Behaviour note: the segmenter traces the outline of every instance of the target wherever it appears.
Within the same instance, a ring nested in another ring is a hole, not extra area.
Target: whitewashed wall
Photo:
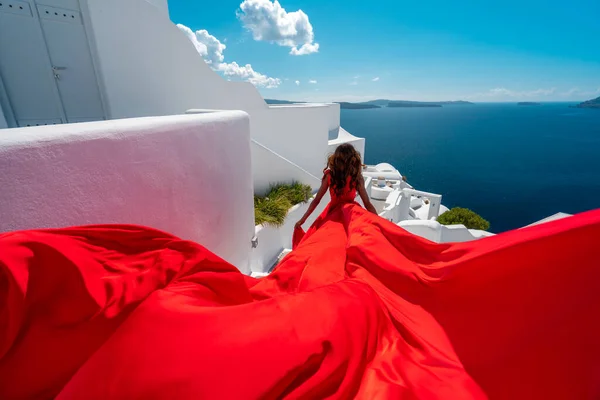
[[[313,190],[317,190],[321,183],[321,179],[309,173],[305,170],[255,141],[252,141],[251,145],[252,155],[252,162],[254,189],[255,194],[260,195],[265,194],[272,185],[279,183],[284,183],[299,182],[310,186]]]
[[[338,146],[344,143],[349,143],[353,145],[356,150],[360,153],[364,163],[365,149],[365,139],[357,137],[351,134],[344,129],[340,126],[338,130],[337,138],[328,141],[328,152],[329,154],[333,153]]]
[[[216,74],[203,60],[187,37],[152,4],[144,0],[88,0],[86,10],[92,44],[95,49],[98,70],[104,85],[104,95],[110,118],[181,114],[191,108],[252,110],[250,109],[267,109],[266,103],[253,85],[247,82],[228,82]]]
[[[475,240],[492,234],[480,231],[470,231],[463,225],[444,225],[432,220],[406,220],[400,222],[398,225],[409,232],[437,243],[465,242]],[[477,236],[473,235],[477,232]]]
[[[331,140],[337,138],[340,126],[340,107],[339,103],[326,103],[330,106],[328,132],[328,140]]]
[[[323,142],[319,136],[324,132],[318,128],[310,133],[301,133],[301,136],[283,135],[278,132],[287,132],[287,122],[284,118],[272,119],[268,117],[276,115],[279,110],[272,111],[268,110],[260,111],[256,110],[251,113],[251,134],[258,132],[262,134],[262,138],[272,146],[267,146],[253,137],[252,142],[252,165],[255,194],[261,195],[265,193],[272,184],[283,183],[299,182],[309,185],[316,190],[320,185],[323,167],[325,163],[325,154],[314,149],[322,147]],[[315,175],[293,161],[274,151],[273,147],[279,148],[294,159],[304,160],[304,166],[308,165],[317,174]],[[325,109],[321,107],[301,107],[298,114],[291,113],[293,122],[302,123],[294,120],[297,115],[302,115],[304,109],[316,110],[322,114]],[[204,109],[191,109],[186,112],[190,114],[204,114],[217,112],[216,110]],[[271,132],[273,135],[268,135],[264,132]],[[290,147],[289,143],[295,145]]]
[[[0,232],[26,229],[109,223],[139,224],[153,227],[202,244],[247,273],[254,230],[253,190],[252,186],[249,124],[248,115],[238,110],[220,113],[147,118],[3,130],[0,138]]]
[[[328,145],[328,131],[330,112],[330,106],[317,104],[295,107],[270,107],[266,110],[258,110],[250,111],[251,121],[251,130],[253,139],[306,170],[313,175],[320,177],[326,164]],[[264,171],[256,171],[260,175]]]
[[[328,129],[331,131],[338,129],[340,126],[340,104],[338,103],[327,103],[328,106],[330,106],[329,111],[329,125]]]
[[[148,2],[158,8],[163,14],[165,17],[169,18],[168,0],[145,0]]]
[[[254,139],[314,175],[319,176],[325,164],[328,146],[328,131],[339,124],[339,104],[305,104],[281,107],[268,107],[260,94],[253,85],[247,82],[228,82],[212,70],[203,60],[187,37],[151,4],[144,0],[88,0],[86,13],[89,17],[90,33],[100,78],[103,83],[106,106],[110,118],[179,114],[191,109],[243,110],[251,115],[251,134]],[[255,176],[261,175],[262,171],[255,171]],[[139,37],[143,31],[143,41]]]

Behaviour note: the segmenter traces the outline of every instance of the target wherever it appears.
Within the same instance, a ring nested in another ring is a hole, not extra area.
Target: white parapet
[[[543,219],[542,219],[526,226],[532,226],[541,224],[572,216],[571,214],[570,214],[559,212]]]
[[[374,166],[370,165],[366,167],[363,171],[363,175],[378,179],[402,180],[402,176],[398,170],[390,164],[386,163],[381,163]]]
[[[252,238],[254,234],[254,218],[249,125],[248,115],[238,110],[204,115],[189,115],[142,118],[4,130],[0,137],[0,232],[40,228],[53,228],[76,225],[117,223],[149,226],[201,244],[248,274]]]
[[[384,185],[383,187],[377,187],[373,186],[371,189],[371,198],[380,202],[385,197],[383,209],[379,215],[384,218],[396,223],[402,221],[414,219],[425,220],[432,220],[437,218],[441,212],[447,211],[447,208],[441,205],[442,195],[420,191],[411,188],[395,189]]]
[[[339,145],[346,143],[352,144],[356,150],[360,153],[362,159],[364,160],[365,148],[365,139],[353,135],[348,132],[340,126],[340,127],[334,129],[337,130],[337,138],[329,140],[328,153],[332,154]]]
[[[429,200],[427,216],[423,216],[428,220],[430,220],[438,217],[439,215],[442,197],[441,195],[412,189],[405,188],[407,189],[402,189],[402,195],[405,197],[409,197],[411,196],[421,198],[425,198]]]
[[[252,139],[251,143],[254,190],[255,194],[260,195],[264,195],[273,185],[281,183],[288,183],[298,182],[310,186],[314,192],[320,187],[321,182],[321,178],[316,177],[294,163],[286,159],[260,143]]]
[[[326,105],[314,104],[308,104],[297,107],[290,106],[282,107],[272,107],[262,110],[253,110],[249,112],[251,122],[252,150],[252,171],[254,186],[256,194],[264,194],[270,186],[279,183],[290,183],[294,181],[304,183],[316,190],[320,184],[326,160],[328,118],[335,108],[331,109]],[[185,112],[191,114],[203,114],[217,112],[217,110],[205,109],[190,109]]]
[[[492,236],[493,234],[483,231],[467,229],[464,225],[444,225],[432,220],[406,220],[398,223],[399,226],[416,235],[437,243],[464,242],[480,239],[488,236]]]

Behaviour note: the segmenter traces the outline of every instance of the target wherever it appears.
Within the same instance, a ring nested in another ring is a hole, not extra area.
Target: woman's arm
[[[376,210],[372,203],[371,202],[369,197],[366,191],[364,179],[362,175],[363,174],[359,175],[358,183],[358,187],[357,189],[361,198],[366,209],[376,215],[378,215]]]
[[[319,204],[323,197],[329,187],[329,180],[327,176],[328,175],[324,175],[321,185],[315,197],[304,215],[295,225],[296,229],[297,228],[301,227],[306,221],[308,217],[309,217]]]

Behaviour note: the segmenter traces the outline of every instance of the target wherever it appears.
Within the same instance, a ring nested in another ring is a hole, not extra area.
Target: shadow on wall
[[[328,135],[328,140],[334,140],[338,138],[339,132],[339,127],[337,127],[337,128],[329,130]]]
[[[8,127],[8,125],[6,119],[5,119],[3,111],[1,105],[0,106],[0,129],[3,129]]]

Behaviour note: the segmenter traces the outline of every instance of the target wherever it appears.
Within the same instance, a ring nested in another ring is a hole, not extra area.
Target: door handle
[[[60,79],[60,74],[57,72],[60,71],[68,69],[65,67],[58,66],[54,66],[52,67],[53,71],[54,78],[58,80]]]

